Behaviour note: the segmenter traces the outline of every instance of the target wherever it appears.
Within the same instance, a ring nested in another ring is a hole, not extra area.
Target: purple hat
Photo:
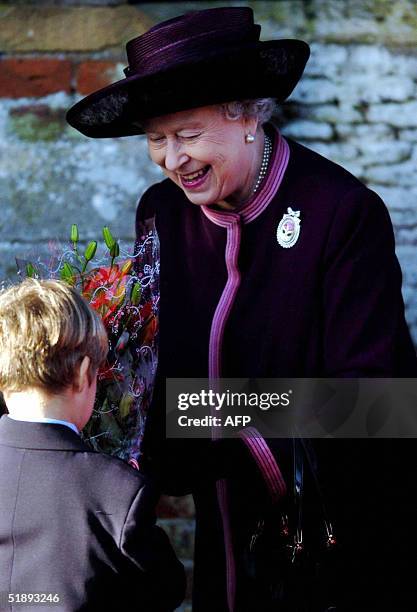
[[[129,66],[125,69],[126,78],[92,93],[73,106],[67,113],[67,122],[88,137],[98,138],[126,136],[144,133],[140,123],[149,118],[188,109],[224,102],[265,97],[272,97],[282,102],[289,96],[300,78],[309,57],[309,46],[301,40],[284,39],[259,42],[261,26],[254,24],[252,8],[229,7],[209,9],[190,13],[158,24],[145,33],[129,41],[126,46]]]

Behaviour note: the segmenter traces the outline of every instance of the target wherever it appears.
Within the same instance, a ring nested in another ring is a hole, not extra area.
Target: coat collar
[[[0,418],[0,445],[18,448],[45,450],[65,450],[85,452],[91,452],[91,450],[76,433],[66,426],[57,424],[45,423],[37,423],[14,420],[5,415]]]
[[[229,227],[233,220],[242,222],[246,224],[254,220],[265,210],[276,194],[281,184],[288,165],[290,154],[289,145],[281,135],[278,129],[272,124],[266,124],[265,128],[268,134],[273,139],[273,147],[268,172],[258,191],[241,207],[231,210],[221,210],[207,206],[201,206],[202,211],[214,224],[224,227]]]

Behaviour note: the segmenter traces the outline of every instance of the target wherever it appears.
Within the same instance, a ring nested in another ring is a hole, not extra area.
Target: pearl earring
[[[255,137],[251,134],[250,133],[245,136],[245,142],[249,144],[249,143],[253,143],[255,141]]]

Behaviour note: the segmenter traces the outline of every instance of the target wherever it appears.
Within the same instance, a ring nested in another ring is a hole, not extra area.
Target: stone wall
[[[185,601],[178,612],[191,612],[192,577],[195,523],[194,518],[194,505],[191,496],[175,497],[163,496],[160,500],[157,510],[157,514],[159,518],[158,522],[164,529],[167,533],[173,545],[178,556],[184,565],[187,576],[187,592]]]
[[[132,243],[135,205],[144,188],[161,177],[158,169],[150,164],[142,137],[103,141],[87,139],[65,125],[65,110],[82,96],[123,76],[125,63],[124,44],[156,22],[195,8],[230,5],[251,5],[263,27],[263,38],[300,37],[311,43],[312,54],[305,75],[288,102],[281,109],[278,119],[284,132],[351,170],[382,196],[389,207],[397,238],[397,251],[404,274],[404,294],[410,326],[417,342],[417,30],[417,2],[410,0],[290,0],[263,2],[185,2],[145,3],[116,0],[66,0],[2,1],[0,10],[0,278],[15,278],[15,256],[32,258],[48,251],[50,241],[66,241],[71,223],[78,223],[83,240],[99,237],[102,226],[107,224],[126,246]],[[181,556],[190,559],[192,544],[192,504],[188,498],[180,502],[164,498],[159,513]]]
[[[267,2],[186,2],[146,3],[117,0],[58,0],[12,1],[0,3],[0,180],[1,207],[0,228],[0,278],[13,278],[15,273],[14,256],[34,255],[46,251],[50,240],[65,241],[71,223],[79,223],[84,240],[98,236],[103,225],[108,224],[127,246],[133,239],[133,217],[138,197],[148,185],[159,178],[159,170],[150,164],[142,137],[101,141],[85,139],[65,124],[65,110],[80,97],[123,76],[125,42],[157,21],[194,8],[224,5],[251,5],[263,29],[263,37],[300,37],[311,43],[312,55],[303,79],[281,111],[280,121],[284,132],[348,168],[379,193],[388,205],[395,228],[398,254],[404,272],[404,295],[409,323],[417,341],[417,259],[415,252],[417,237],[417,97],[417,2],[410,0],[279,0]]]

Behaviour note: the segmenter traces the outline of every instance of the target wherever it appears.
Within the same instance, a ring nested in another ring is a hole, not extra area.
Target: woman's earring
[[[245,135],[245,142],[249,144],[249,143],[253,143],[255,140],[255,136],[249,133]]]

